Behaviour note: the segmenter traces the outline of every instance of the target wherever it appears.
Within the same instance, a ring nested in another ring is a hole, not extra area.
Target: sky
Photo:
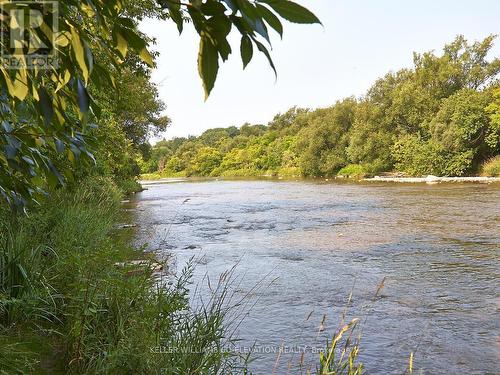
[[[153,49],[160,53],[151,79],[158,85],[160,97],[167,105],[166,113],[173,123],[158,139],[201,134],[206,129],[217,127],[240,126],[247,122],[253,124],[266,124],[278,113],[282,113],[293,106],[313,108],[326,107],[345,97],[363,95],[376,79],[389,72],[412,66],[413,52],[439,51],[461,33],[470,41],[482,39],[490,34],[500,34],[500,0],[421,0],[417,1],[387,0],[294,0],[315,13],[324,25],[299,25],[283,21],[284,33],[282,41],[277,33],[272,34],[272,54],[278,73],[277,80],[262,53],[255,53],[252,62],[243,71],[239,50],[239,38],[236,31],[230,40],[234,51],[228,62],[221,64],[215,87],[206,102],[197,69],[198,37],[191,24],[185,26],[185,31],[179,36],[175,25],[169,21],[145,20],[139,25],[142,31],[158,40]],[[500,56],[500,39],[489,56]]]

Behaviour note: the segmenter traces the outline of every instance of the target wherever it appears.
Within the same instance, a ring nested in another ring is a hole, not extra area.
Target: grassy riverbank
[[[220,347],[224,340],[224,300],[218,297],[208,304],[195,309],[189,306],[187,296],[190,270],[186,269],[171,287],[158,285],[148,267],[135,265],[117,266],[118,263],[140,258],[148,259],[146,254],[131,247],[126,236],[116,236],[117,220],[123,215],[120,203],[123,194],[109,178],[93,178],[79,185],[55,192],[27,216],[14,216],[4,207],[0,215],[0,374],[26,373],[55,374],[59,373],[146,374],[167,373],[171,374],[204,373],[211,370],[239,366],[239,359],[230,353],[203,350]],[[180,350],[168,355],[157,353],[159,348],[190,348],[198,350]]]

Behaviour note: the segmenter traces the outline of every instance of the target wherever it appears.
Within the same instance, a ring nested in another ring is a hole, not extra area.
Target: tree
[[[298,146],[301,157],[301,171],[305,176],[333,175],[337,173],[339,169],[348,164],[347,148],[349,143],[349,132],[354,122],[355,109],[357,104],[355,98],[349,98],[338,102],[333,107],[317,111],[320,113],[310,124],[299,133],[299,141]]]
[[[326,176],[341,173],[349,175],[365,173],[371,174],[395,169],[413,175],[435,174],[440,175],[461,175],[476,172],[482,162],[499,152],[500,142],[498,59],[488,59],[488,51],[492,48],[493,36],[470,44],[460,35],[451,43],[445,46],[443,54],[439,56],[431,52],[415,55],[415,68],[389,73],[375,82],[362,99],[346,98],[330,107],[313,111],[294,107],[282,114],[277,115],[266,125],[243,125],[236,136],[228,138],[222,128],[207,131],[200,137],[193,139],[195,143],[208,144],[216,148],[223,156],[222,162],[211,174],[235,174],[244,175],[289,173],[295,175],[298,167],[303,176]],[[188,164],[193,161],[184,159],[188,154],[177,155]]]
[[[101,114],[105,108],[109,117],[101,116],[101,123],[107,121],[111,115],[113,116],[128,138],[134,145],[138,147],[146,142],[152,135],[156,135],[165,130],[170,123],[170,119],[163,114],[166,107],[164,103],[158,98],[158,91],[155,85],[150,82],[150,76],[149,72],[142,69],[133,70],[127,67],[121,71],[115,82],[117,89],[110,91],[97,91],[94,96],[96,100],[101,108]]]
[[[430,136],[427,140],[414,135],[404,137],[395,144],[394,153],[398,168],[411,174],[464,175],[476,169],[480,163],[496,153],[496,144],[493,140],[496,131],[490,120],[487,110],[492,99],[490,91],[478,91],[471,89],[463,89],[443,100],[439,110],[432,119],[428,125]]]
[[[387,122],[384,116],[385,113],[381,107],[368,100],[366,100],[359,103],[357,107],[353,127],[350,133],[349,145],[347,149],[348,156],[352,163],[365,165],[367,172],[375,173],[379,171],[390,170],[393,165],[393,159],[391,153],[391,148],[394,142],[396,130],[393,124]]]
[[[204,147],[199,149],[192,163],[189,168],[188,175],[209,176],[215,168],[219,167],[222,160],[222,155],[217,149],[210,147]]]
[[[29,69],[27,60],[33,52],[28,43],[22,40],[17,41],[13,51],[8,44],[0,46],[4,55],[8,52],[21,56],[17,61],[19,69],[0,68],[2,91],[0,98],[0,166],[0,195],[12,204],[22,207],[42,193],[47,183],[56,186],[73,177],[73,168],[57,169],[54,163],[55,156],[64,158],[74,165],[81,155],[93,160],[86,135],[95,126],[91,121],[95,115],[99,119],[99,107],[88,88],[92,86],[104,92],[117,88],[116,81],[128,56],[138,56],[146,65],[153,66],[154,60],[148,49],[149,40],[137,31],[137,20],[150,13],[175,22],[180,33],[186,23],[193,26],[200,36],[198,65],[206,96],[212,91],[216,78],[220,59],[226,61],[232,51],[227,38],[234,26],[241,35],[240,52],[244,67],[252,60],[254,46],[268,58],[271,67],[275,69],[265,42],[270,43],[268,25],[282,35],[283,29],[279,16],[289,21],[301,23],[320,23],[310,11],[291,1],[285,0],[260,0],[253,2],[246,0],[192,0],[182,3],[170,0],[132,2],[115,0],[62,0],[57,3],[58,7],[47,9],[45,3],[20,4],[10,0],[2,3],[3,9],[18,7],[21,13],[37,14],[45,27],[38,27],[38,22],[21,23],[6,16],[2,17],[2,33],[20,34],[24,31],[43,44],[49,52],[58,52],[58,69]],[[60,29],[53,28],[57,23]]]
[[[485,141],[495,154],[500,154],[500,87],[497,87],[492,90],[492,95],[493,99],[491,103],[487,106],[486,110],[489,116],[490,120],[490,126],[485,138]]]

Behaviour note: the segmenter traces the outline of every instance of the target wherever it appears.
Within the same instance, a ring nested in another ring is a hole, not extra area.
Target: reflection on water
[[[353,315],[371,299],[381,279],[388,277],[381,297],[373,307],[364,330],[361,356],[369,374],[400,374],[404,371],[410,351],[416,351],[415,368],[427,374],[500,374],[499,318],[500,300],[498,290],[500,247],[500,185],[460,184],[420,185],[384,184],[341,184],[310,182],[256,181],[221,181],[187,182],[156,184],[137,196],[137,220],[140,225],[138,242],[148,242],[151,249],[173,254],[179,270],[192,255],[197,258],[196,283],[206,274],[218,275],[238,262],[237,273],[244,276],[243,294],[266,275],[273,283],[256,291],[256,303],[239,329],[242,345],[252,345],[323,346],[329,334],[334,331],[350,290],[354,287]],[[257,374],[271,374],[276,354],[261,354],[250,367]],[[292,362],[292,374],[301,355],[282,355],[277,373],[286,373],[288,360]],[[318,326],[326,313],[325,330],[318,335]],[[306,363],[316,363],[317,356],[306,355]]]

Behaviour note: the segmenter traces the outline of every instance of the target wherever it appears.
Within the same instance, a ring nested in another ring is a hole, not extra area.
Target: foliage
[[[57,186],[73,179],[76,165],[79,159],[84,157],[92,161],[94,148],[89,135],[97,122],[115,120],[115,125],[123,130],[127,139],[135,146],[143,146],[150,131],[163,131],[170,121],[161,113],[165,106],[158,100],[156,89],[149,81],[149,73],[145,65],[153,66],[154,58],[147,48],[151,41],[137,30],[137,21],[147,16],[173,21],[181,32],[186,23],[192,25],[200,36],[198,66],[207,97],[214,85],[220,60],[226,61],[232,51],[227,39],[234,25],[241,36],[241,54],[245,67],[252,58],[254,46],[268,58],[271,67],[275,70],[270,54],[263,41],[270,42],[267,26],[271,27],[281,35],[284,30],[279,17],[298,23],[320,23],[310,11],[289,0],[231,1],[223,0],[192,0],[186,3],[167,0],[143,0],[139,2],[112,0],[58,1],[55,7],[48,3],[21,4],[13,0],[4,1],[3,8],[16,7],[41,17],[43,27],[38,27],[40,22],[22,22],[16,18],[2,17],[2,31],[22,35],[25,28],[31,39],[43,42],[45,52],[57,53],[57,66],[46,69],[33,69],[27,62],[35,51],[20,37],[13,45],[1,44],[2,52],[17,56],[18,69],[10,69],[2,65],[0,72],[1,91],[0,96],[0,195],[11,204],[22,208],[40,197],[47,187]],[[108,112],[101,117],[101,110]]]
[[[165,104],[158,97],[158,91],[156,86],[150,82],[150,73],[139,66],[139,67],[130,67],[123,69],[115,81],[117,88],[116,90],[108,91],[96,90],[95,97],[100,106],[101,114],[99,123],[104,124],[112,119],[121,127],[127,139],[131,141],[133,145],[139,146],[147,142],[148,138],[165,130],[170,123],[170,119],[162,114],[165,109]]]
[[[359,344],[360,338],[354,336],[356,327],[359,319],[354,319],[346,324],[337,332],[335,334],[328,346],[328,350],[320,354],[318,374],[326,374],[339,375],[343,374],[350,375],[359,375],[363,374],[363,363],[356,363],[359,355]],[[341,347],[341,341],[346,334],[349,336]],[[340,358],[337,358],[337,354],[340,350]]]
[[[294,107],[285,113],[276,115],[266,126],[245,124],[240,128],[220,128],[207,130],[200,137],[180,138],[160,142],[153,148],[149,165],[165,165],[167,175],[184,171],[189,175],[242,176],[297,174],[297,169],[304,176],[364,175],[397,169],[410,175],[433,175],[459,176],[478,172],[480,164],[500,152],[500,91],[498,87],[499,59],[487,60],[494,38],[490,36],[481,41],[470,44],[460,35],[454,41],[444,47],[444,52],[440,57],[430,52],[414,55],[414,68],[387,74],[376,82],[361,99],[349,98],[337,102],[331,107],[314,110],[302,109]],[[206,153],[206,146],[217,156],[210,173],[206,170],[197,173],[197,157]],[[148,173],[152,169],[142,169]]]
[[[496,177],[500,177],[500,155],[498,155],[488,160],[483,164],[481,169],[483,175],[488,176]]]
[[[355,112],[357,103],[354,98],[349,98],[337,103],[330,109],[323,110],[317,112],[315,118],[311,121],[307,127],[302,129],[298,136],[299,140],[297,150],[300,155],[300,165],[302,170],[302,174],[307,176],[334,175],[339,169],[347,164],[349,159],[346,150],[349,144],[349,132],[353,125]]]
[[[489,131],[485,138],[485,142],[490,148],[494,149],[498,152],[500,152],[500,86],[492,90],[493,101],[486,107],[486,110],[489,115],[490,119],[490,124]]]
[[[216,169],[221,163],[222,159],[222,155],[217,149],[210,147],[204,147],[199,149],[190,167],[188,174],[189,175],[209,176],[215,168]]]
[[[187,14],[200,37],[198,60],[198,69],[207,98],[214,86],[219,66],[219,60],[226,61],[233,50],[228,41],[228,36],[233,26],[241,33],[240,52],[244,69],[251,60],[253,56],[254,47],[266,56],[271,67],[276,72],[275,67],[264,41],[270,42],[268,27],[273,29],[282,36],[283,28],[279,16],[291,22],[309,24],[320,23],[319,19],[307,9],[289,0],[259,0],[252,2],[246,0],[228,1],[209,0],[205,2],[194,0],[187,3],[181,3],[168,0],[159,0],[160,4],[167,9],[170,17],[177,25],[180,34],[183,30],[184,20]]]
[[[362,165],[356,164],[349,164],[338,171],[337,175],[341,176],[350,177],[362,177],[366,175],[367,174],[366,169]]]
[[[226,349],[231,343],[226,317],[231,310],[227,296],[227,283],[221,282],[213,299],[204,304],[189,305],[187,297],[191,269],[189,265],[171,287],[165,282],[157,283],[149,268],[126,262],[139,256],[149,263],[146,255],[130,248],[126,243],[127,239],[113,234],[117,219],[122,215],[119,205],[121,194],[109,178],[95,178],[77,186],[70,186],[52,194],[29,216],[20,216],[16,222],[12,221],[7,210],[1,211],[0,252],[0,347],[0,373],[8,373],[13,367],[17,373],[30,373],[43,362],[46,373],[157,373],[165,369],[174,374],[229,373],[233,368],[244,369],[239,357]],[[174,351],[166,356],[165,348],[191,348],[191,351]]]
[[[409,135],[400,139],[393,147],[393,153],[396,160],[396,168],[413,176],[430,175],[447,176],[460,175],[464,174],[472,164],[473,154],[471,150],[467,150],[463,152],[458,152],[446,149],[442,144],[434,140],[424,141],[417,136]]]
[[[397,168],[413,175],[433,174],[438,175],[461,175],[471,173],[480,162],[496,152],[490,145],[494,139],[494,131],[491,126],[486,110],[491,99],[488,91],[479,92],[469,89],[463,89],[443,100],[439,110],[428,124],[428,128],[430,135],[427,140],[423,140],[417,135],[406,135],[395,144],[394,153]]]
[[[71,0],[58,2],[58,13],[54,9],[42,12],[46,25],[52,25],[53,17],[59,18],[58,30],[53,30],[49,27],[39,28],[30,23],[28,31],[46,43],[58,56],[58,68],[49,70],[29,68],[26,61],[29,46],[16,44],[17,51],[9,51],[20,55],[21,69],[9,69],[2,65],[0,77],[2,88],[0,112],[2,124],[0,163],[0,192],[7,201],[20,206],[38,196],[47,181],[52,187],[63,183],[65,179],[73,179],[72,169],[57,170],[52,154],[60,155],[73,163],[81,156],[93,158],[84,135],[93,126],[89,121],[96,108],[87,88],[89,84],[107,88],[112,79],[107,68],[103,67],[101,61],[96,60],[93,49],[101,48],[108,53],[108,62],[118,67],[129,49],[141,56],[147,63],[152,64],[152,58],[146,48],[146,42],[137,34],[133,22],[121,14],[122,8],[118,1],[89,1],[77,2]],[[14,32],[13,28],[25,27],[3,16],[2,29]],[[37,10],[43,11],[44,3],[29,5]],[[1,45],[4,53],[9,46]],[[2,6],[15,5],[14,1]]]

